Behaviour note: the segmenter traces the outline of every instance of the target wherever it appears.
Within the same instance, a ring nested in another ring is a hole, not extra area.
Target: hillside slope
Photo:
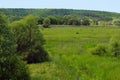
[[[2,13],[8,16],[15,16],[20,17],[21,16],[25,16],[29,14],[31,14],[37,16],[44,16],[45,17],[50,15],[57,16],[72,15],[78,16],[81,17],[87,16],[88,17],[96,19],[104,20],[108,21],[106,20],[111,20],[113,18],[120,18],[120,13],[110,12],[101,11],[87,10],[80,10],[66,9],[30,9],[16,8],[15,9],[11,8],[0,8],[0,13]]]

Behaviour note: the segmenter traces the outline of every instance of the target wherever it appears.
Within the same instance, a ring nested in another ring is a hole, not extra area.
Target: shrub
[[[98,56],[108,55],[108,49],[106,45],[104,44],[99,44],[91,51],[93,55],[100,55]]]
[[[110,50],[112,55],[116,57],[119,56],[120,56],[120,44],[118,40],[111,40],[110,43]]]
[[[47,51],[45,51],[43,47],[39,46],[38,45],[35,49],[35,47],[30,51],[28,55],[25,59],[28,63],[35,63],[47,61],[49,60],[49,57]]]
[[[98,44],[92,51],[91,50],[92,54],[102,56],[100,55],[105,55],[109,56],[107,55],[116,57],[120,56],[120,43],[118,38],[117,40],[117,36],[116,38],[112,38],[109,43],[110,44],[106,46],[105,44]],[[109,53],[109,54],[108,55],[108,53]]]

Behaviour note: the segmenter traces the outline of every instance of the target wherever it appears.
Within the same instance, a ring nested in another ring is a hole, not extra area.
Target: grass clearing
[[[53,27],[51,28],[41,29],[42,34],[43,32],[44,37],[46,40],[46,45],[44,46],[49,53],[51,60],[50,62],[41,63],[37,64],[30,64],[29,66],[32,80],[120,80],[120,60],[116,58],[110,57],[101,57],[93,55],[92,55],[89,53],[90,49],[94,47],[98,44],[99,44],[103,43],[108,44],[111,38],[114,36],[118,35],[118,39],[120,39],[120,35],[119,37],[120,32],[120,28],[118,27]]]

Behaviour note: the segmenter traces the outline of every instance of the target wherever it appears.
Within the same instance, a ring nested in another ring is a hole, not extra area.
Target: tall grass
[[[29,65],[32,80],[120,80],[120,60],[117,58],[112,57],[108,57],[102,56],[103,57],[92,55],[90,54],[89,50],[94,47],[98,44],[108,44],[110,39],[115,35],[120,34],[120,28],[116,27],[54,27],[47,29],[43,29],[41,30],[46,40],[46,45],[44,46],[47,50],[48,51],[51,58],[51,62],[44,63],[40,64],[33,64]]]

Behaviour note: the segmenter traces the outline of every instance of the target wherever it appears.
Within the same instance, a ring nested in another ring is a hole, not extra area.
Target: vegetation
[[[8,23],[4,15],[0,14],[0,79],[3,80],[30,80],[29,74],[28,72],[28,68],[27,68],[25,63],[22,61],[20,59],[16,54],[17,54],[16,51],[16,45],[14,41],[15,41],[14,38],[14,37],[8,26]]]
[[[113,22],[114,25],[120,26],[120,19],[114,19]]]
[[[7,16],[11,23],[12,22],[18,20],[30,14],[34,15],[38,19],[37,23],[42,25],[45,18],[49,18],[50,20],[50,24],[55,25],[92,25],[90,24],[95,25],[105,26],[108,25],[116,25],[120,26],[119,25],[120,14],[119,13],[109,12],[101,11],[85,10],[81,10],[65,9],[20,9],[22,8],[14,9],[7,9],[1,8],[0,11],[0,13],[2,13],[6,15],[7,15]]]
[[[50,24],[50,19],[49,18],[45,18],[43,22],[43,27],[45,28],[49,28]]]
[[[110,45],[104,44],[99,44],[92,50],[92,54],[95,55],[104,56],[102,55],[110,56],[119,57],[120,55],[120,44],[119,39],[111,39],[111,40],[108,44]]]
[[[110,48],[111,54],[116,57],[119,57],[120,55],[120,43],[119,39],[111,39],[110,44],[111,47]]]
[[[99,27],[92,27],[80,26],[82,27],[77,26],[72,27],[68,26],[59,27],[55,26],[57,27],[52,27],[48,29],[46,28],[42,30],[41,28],[41,30],[43,34],[46,41],[45,47],[49,53],[50,56],[52,60],[51,62],[48,62],[40,64],[30,64],[29,66],[32,80],[74,80],[76,79],[79,80],[119,80],[120,78],[120,73],[119,75],[120,69],[120,62],[119,57],[107,56],[100,56],[92,55],[90,52],[91,48],[94,48],[99,44],[103,45],[108,46],[111,44],[111,39],[114,35],[118,35],[117,38],[118,41],[120,38],[118,34],[120,34],[120,28],[118,27],[103,27],[105,26]]]
[[[23,19],[19,21],[16,21],[11,24],[12,30],[14,33],[16,40],[17,44],[16,42],[17,46],[17,51],[21,57],[29,63],[33,63],[47,61],[48,59],[48,53],[44,50],[43,46],[45,42],[45,40],[43,38],[42,33],[41,35],[38,25],[37,27],[37,22],[35,18],[33,17],[35,16],[30,15],[28,16],[27,16]]]
[[[92,50],[92,54],[95,55],[103,56],[108,55],[108,46],[105,46],[105,44],[97,44],[97,46]]]
[[[120,35],[119,37],[120,31],[119,22],[120,14],[118,13],[99,11],[80,10],[64,9],[0,9],[0,13],[6,14],[10,22],[10,28],[4,16],[0,14],[0,65],[0,79],[5,80],[28,80],[31,78],[33,80],[120,80],[120,73],[119,75],[120,69]],[[33,64],[28,64],[30,72],[30,77],[25,62],[22,60],[26,60],[27,63],[31,63]],[[50,59],[52,60],[50,62],[44,62]],[[114,35],[117,36],[114,40]],[[43,62],[45,63],[39,63]],[[43,37],[44,34],[44,39]]]

